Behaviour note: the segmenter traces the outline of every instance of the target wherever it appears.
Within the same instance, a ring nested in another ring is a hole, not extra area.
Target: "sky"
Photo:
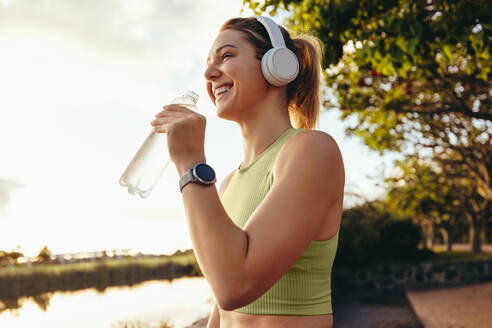
[[[250,11],[240,12],[243,0],[117,0],[70,1],[64,0],[0,0],[0,250],[10,250],[18,244],[26,255],[35,255],[43,245],[48,245],[54,254],[90,250],[131,248],[153,253],[166,253],[192,247],[187,233],[181,196],[178,186],[179,177],[173,163],[168,167],[150,196],[146,200],[130,195],[118,183],[120,176],[150,131],[150,121],[162,106],[186,90],[194,90],[199,94],[198,111],[207,117],[205,152],[209,164],[215,169],[219,184],[243,159],[243,146],[240,131],[236,123],[216,118],[214,107],[207,94],[203,74],[209,49],[221,26],[229,17],[253,15]],[[357,139],[344,137],[344,128],[354,122],[341,122],[337,109],[323,111],[317,128],[330,134],[337,141],[343,156],[346,174],[346,192],[360,194],[368,200],[381,196],[382,190],[371,177],[391,169],[393,156],[383,157],[369,150]],[[358,200],[346,195],[344,207],[354,204]]]

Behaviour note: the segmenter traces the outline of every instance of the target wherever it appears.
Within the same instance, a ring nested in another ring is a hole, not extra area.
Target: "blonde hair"
[[[287,30],[283,27],[279,25],[287,47],[297,55],[299,62],[299,73],[295,80],[291,81],[287,86],[286,93],[289,115],[295,126],[299,128],[311,130],[315,128],[319,115],[320,109],[321,66],[324,50],[324,46],[320,39],[312,35],[303,33],[292,38]],[[259,60],[272,46],[268,33],[263,25],[257,21],[256,17],[249,17],[247,18],[234,18],[230,19],[223,24],[220,31],[230,29],[244,32],[246,40],[252,44],[256,51],[256,55]]]

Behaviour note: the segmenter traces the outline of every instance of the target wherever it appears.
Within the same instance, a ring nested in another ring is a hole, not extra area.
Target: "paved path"
[[[404,292],[386,292],[381,294],[373,293],[363,296],[335,297],[333,301],[334,321],[334,328],[358,328],[362,327],[367,328],[423,328],[409,303]]]
[[[425,328],[492,328],[492,282],[487,283],[422,291],[407,291],[406,295],[397,293],[389,293],[359,297],[351,297],[346,299],[339,297],[334,299],[334,328]],[[206,327],[207,319],[202,319],[190,328],[201,328]]]
[[[387,293],[376,295],[343,298],[334,296],[333,302],[334,318],[334,328],[423,328],[492,328],[492,282],[481,284],[422,291],[409,291],[404,294],[396,293]],[[469,251],[471,247],[467,244],[453,244],[453,250]],[[206,327],[207,319],[202,319],[189,328],[201,328]],[[482,244],[482,251],[492,252],[492,244]],[[445,245],[436,245],[444,249]]]
[[[425,328],[483,328],[487,328],[492,327],[492,282],[480,284],[423,291],[411,291],[407,292],[408,299],[414,310]]]

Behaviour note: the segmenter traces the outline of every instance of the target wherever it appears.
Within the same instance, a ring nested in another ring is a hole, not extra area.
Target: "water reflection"
[[[18,328],[37,327],[90,327],[94,328],[123,327],[122,323],[133,323],[140,322],[142,327],[160,327],[163,322],[168,322],[172,328],[186,327],[198,319],[208,315],[213,305],[213,294],[204,278],[184,278],[171,281],[151,281],[130,287],[110,287],[99,293],[96,289],[88,289],[76,292],[62,292],[48,293],[33,297],[24,297],[12,299],[5,299],[0,302],[0,327]]]
[[[53,293],[52,292],[46,293],[40,295],[28,297],[14,297],[0,298],[0,315],[5,311],[9,311],[18,317],[18,311],[22,306],[24,302],[29,300],[34,303],[38,305],[38,306],[42,311],[46,311],[50,303],[50,298]]]

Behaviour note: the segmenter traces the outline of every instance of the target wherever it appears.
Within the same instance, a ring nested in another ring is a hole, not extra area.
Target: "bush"
[[[50,261],[52,254],[48,247],[49,246],[44,246],[40,251],[38,255],[37,256],[38,260],[42,262],[46,262]]]
[[[364,204],[356,208],[349,209],[344,212],[340,229],[339,242],[334,265],[341,267],[356,267],[381,264],[386,264],[406,262],[416,262],[429,259],[432,255],[432,251],[426,250],[419,250],[418,246],[421,240],[421,232],[420,227],[409,220],[393,218],[391,214],[379,208],[373,204]]]
[[[21,252],[15,251],[8,252],[6,251],[0,250],[0,266],[1,266],[9,264],[16,264],[19,257],[23,257],[24,256]]]
[[[399,261],[400,259],[407,260],[414,259],[418,251],[418,245],[421,239],[421,232],[419,226],[409,221],[387,221],[383,226],[381,231],[379,243],[379,253],[388,261]]]

